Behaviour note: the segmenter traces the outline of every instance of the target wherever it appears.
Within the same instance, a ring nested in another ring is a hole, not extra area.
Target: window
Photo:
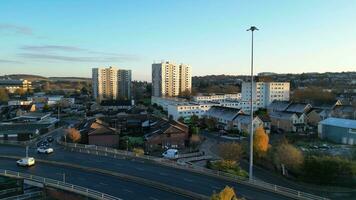
[[[350,128],[349,130],[349,134],[350,133],[356,134],[356,129],[354,128]]]

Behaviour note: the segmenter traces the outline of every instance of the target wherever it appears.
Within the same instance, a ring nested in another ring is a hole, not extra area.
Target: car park
[[[29,167],[35,165],[35,159],[32,157],[25,157],[27,158],[23,158],[17,161],[17,165],[20,166],[27,166]]]
[[[53,137],[50,136],[46,138],[46,140],[47,142],[52,143],[54,141]]]

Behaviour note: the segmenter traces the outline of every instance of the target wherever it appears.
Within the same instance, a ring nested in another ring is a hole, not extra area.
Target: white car
[[[53,153],[54,149],[53,151],[53,148],[43,147],[39,147],[38,149],[37,147],[37,152],[40,153],[48,154]]]
[[[178,158],[178,150],[176,149],[169,149],[163,153],[162,156],[165,158],[170,159],[174,159]]]
[[[35,165],[35,159],[32,157],[25,157],[27,158],[23,158],[17,161],[17,165],[22,166],[27,166],[29,167]]]

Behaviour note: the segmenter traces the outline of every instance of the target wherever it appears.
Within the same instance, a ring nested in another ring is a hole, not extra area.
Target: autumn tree
[[[294,170],[294,171],[300,169],[301,165],[302,166],[304,159],[302,152],[292,145],[287,143],[288,142],[284,142],[279,145],[276,148],[274,152],[274,161],[277,166],[281,166],[283,164],[287,169]]]
[[[8,93],[7,93],[6,89],[2,88],[0,88],[0,102],[7,102],[9,99]]]
[[[81,138],[81,134],[80,133],[77,129],[73,128],[68,128],[70,129],[66,129],[66,136],[68,140],[69,138],[69,141],[74,142],[74,143],[79,142]]]
[[[239,198],[237,198],[236,194],[233,188],[228,186],[226,186],[223,190],[218,193],[214,193],[211,197],[211,200],[239,200]]]
[[[269,137],[266,133],[263,127],[258,127],[255,131],[253,141],[253,150],[256,156],[260,158],[266,155],[267,152],[269,147]]]
[[[218,149],[218,153],[221,158],[225,160],[233,161],[238,162],[241,158],[243,153],[243,149],[241,145],[237,143],[221,143],[223,144],[219,144]]]

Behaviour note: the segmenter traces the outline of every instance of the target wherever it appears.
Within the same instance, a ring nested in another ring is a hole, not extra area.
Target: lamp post
[[[253,113],[253,74],[254,56],[253,58],[254,50],[254,31],[260,30],[254,26],[252,26],[246,31],[251,31],[251,99],[250,103],[251,109],[250,117],[251,115],[250,134],[250,153],[249,172],[249,180],[252,181],[253,179],[253,130],[254,132],[253,125],[253,118],[254,120]]]

